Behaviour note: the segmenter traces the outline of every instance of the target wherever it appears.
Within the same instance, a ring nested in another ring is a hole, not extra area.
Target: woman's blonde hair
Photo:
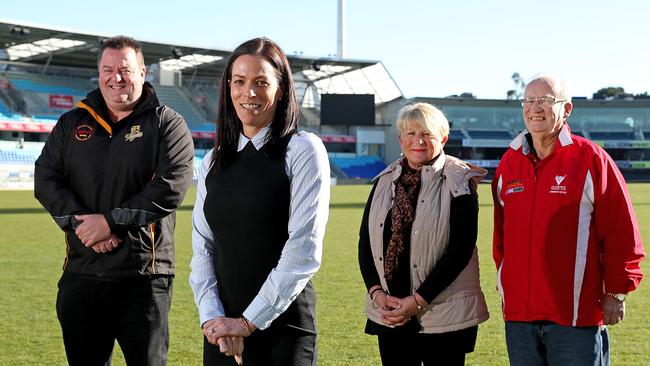
[[[430,133],[439,132],[442,139],[449,135],[449,122],[442,112],[437,108],[427,103],[419,102],[404,106],[398,113],[396,123],[396,127],[400,135],[409,129],[416,129]]]

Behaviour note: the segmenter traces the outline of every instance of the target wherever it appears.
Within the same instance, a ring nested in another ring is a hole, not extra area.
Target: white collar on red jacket
[[[527,140],[525,136],[529,133],[527,130],[523,130],[510,144],[509,147],[515,150],[522,148],[522,153],[525,155],[529,154],[531,150]],[[558,137],[560,144],[564,147],[573,143],[569,126],[565,123],[560,132]]]

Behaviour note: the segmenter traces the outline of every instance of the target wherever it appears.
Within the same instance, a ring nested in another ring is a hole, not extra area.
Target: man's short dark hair
[[[140,65],[140,66],[144,66],[144,57],[143,57],[141,44],[133,38],[127,36],[120,35],[101,41],[101,49],[98,56],[98,68],[102,56],[105,49],[110,48],[119,50],[125,48],[132,48],[136,52],[136,56]]]

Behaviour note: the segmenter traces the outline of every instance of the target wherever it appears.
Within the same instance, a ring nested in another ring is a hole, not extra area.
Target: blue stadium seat
[[[31,150],[29,151],[25,151],[16,149],[14,150],[0,150],[0,164],[23,165],[34,165],[36,160],[40,154],[40,151],[35,151]]]
[[[454,129],[450,130],[449,137],[450,140],[463,140],[465,137],[461,130],[452,130]]]
[[[331,162],[340,168],[351,178],[357,178],[372,179],[386,167],[386,165],[378,156],[359,156],[355,157],[332,157]]]
[[[181,94],[181,93],[178,87],[157,85],[155,87],[157,95],[161,103],[166,104],[182,115],[192,131],[214,131],[214,125],[208,121],[206,121],[206,117],[202,116],[189,99]]]
[[[74,95],[81,96],[85,95],[87,91],[64,86],[56,85],[52,85],[44,84],[27,79],[16,79],[10,78],[13,86],[17,89],[39,93],[53,94]]]
[[[636,138],[634,132],[630,131],[592,131],[589,133],[592,140],[635,140]]]
[[[8,117],[12,115],[13,113],[8,107],[1,99],[0,101],[0,116],[4,117]]]
[[[32,116],[32,119],[36,122],[40,123],[55,124],[60,116],[60,114],[44,114],[42,115],[36,115]]]
[[[511,140],[513,137],[508,130],[469,130],[467,131],[471,138],[476,139],[482,139],[503,140]]]
[[[48,96],[53,94],[73,96],[75,101],[84,98],[87,93],[95,87],[88,78],[68,76],[46,75],[35,74],[26,72],[8,71],[4,74],[14,88],[23,92],[27,101],[27,96],[31,94],[31,100],[43,99],[42,103],[32,102],[33,106],[27,112],[38,122],[54,124],[64,109],[49,107],[47,103]],[[156,85],[155,88],[161,103],[168,105],[181,114],[185,119],[192,131],[213,132],[215,128],[213,121],[209,121],[205,111],[197,106],[192,99],[193,91],[184,91],[180,87]],[[12,116],[13,112],[5,105],[0,103],[0,115],[6,119],[22,120],[23,115]],[[207,103],[211,103],[216,97],[216,88],[208,88],[205,98]],[[208,98],[207,96],[215,94],[213,98]],[[217,107],[210,105],[212,109]]]

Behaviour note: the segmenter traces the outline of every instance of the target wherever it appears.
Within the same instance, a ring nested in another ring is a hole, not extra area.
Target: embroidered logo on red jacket
[[[523,192],[524,190],[524,185],[522,180],[513,180],[509,182],[508,182],[505,188],[505,195],[508,195],[512,193],[516,193]]]
[[[561,184],[564,180],[566,177],[566,175],[556,175],[555,178],[556,185],[552,185],[550,189],[549,193],[554,194],[567,194],[566,190],[566,186]]]
[[[81,141],[85,141],[89,139],[93,136],[94,132],[94,128],[91,126],[87,124],[82,124],[77,126],[76,125],[74,132],[74,136],[77,140]]]

